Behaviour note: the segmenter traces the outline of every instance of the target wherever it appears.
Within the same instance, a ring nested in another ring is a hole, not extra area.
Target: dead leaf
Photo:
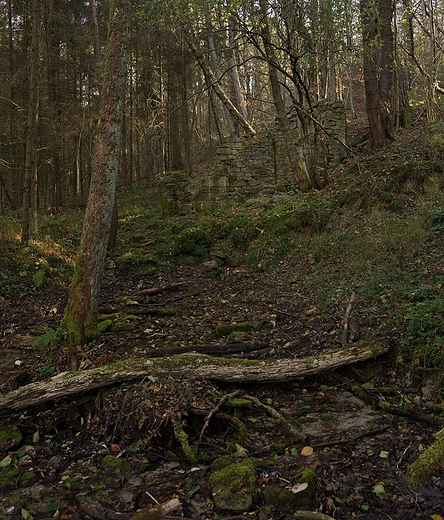
[[[112,453],[117,453],[121,451],[121,449],[119,445],[117,444],[111,444],[111,445],[110,449]]]
[[[317,459],[311,460],[308,464],[309,467],[314,470],[318,467],[322,465],[322,463]]]
[[[310,446],[305,446],[301,451],[301,455],[307,457],[313,454],[314,449]]]
[[[299,493],[303,491],[308,487],[308,483],[304,482],[306,483],[299,483],[292,487],[291,491],[296,494],[297,493]]]

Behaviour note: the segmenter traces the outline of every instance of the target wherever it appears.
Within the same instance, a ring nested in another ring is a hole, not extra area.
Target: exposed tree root
[[[377,408],[387,413],[404,417],[428,424],[435,425],[444,425],[444,418],[429,414],[420,411],[405,407],[395,406],[384,400],[380,399],[374,394],[375,392],[373,389],[371,394],[364,389],[354,386],[350,389],[354,394],[365,402],[376,408]]]
[[[264,409],[270,416],[279,421],[280,424],[286,428],[293,437],[294,441],[299,442],[305,442],[305,437],[280,413],[275,409],[263,403],[257,398],[252,396],[247,395],[243,398],[247,399],[260,408]]]

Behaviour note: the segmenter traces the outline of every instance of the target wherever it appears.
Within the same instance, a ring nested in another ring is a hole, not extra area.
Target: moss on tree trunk
[[[98,301],[112,218],[115,199],[115,190],[119,159],[119,145],[122,122],[124,95],[126,78],[126,60],[129,29],[130,0],[111,0],[108,35],[103,68],[103,83],[98,126],[93,157],[93,165],[89,195],[81,238],[67,305],[59,331],[65,335],[71,347],[95,338],[98,334]]]

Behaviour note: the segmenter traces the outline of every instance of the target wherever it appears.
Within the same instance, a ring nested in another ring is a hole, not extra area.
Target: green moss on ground
[[[209,481],[216,510],[221,512],[225,511],[242,512],[249,511],[253,504],[253,499],[256,488],[256,476],[254,463],[249,459],[236,463],[230,464],[211,474]]]
[[[114,456],[109,454],[104,456],[101,462],[101,466],[104,468],[113,469],[121,468],[123,463],[123,459],[119,458],[117,458]]]
[[[252,329],[252,325],[247,322],[242,322],[240,323],[233,323],[229,325],[220,325],[216,327],[216,334],[219,336],[228,336],[235,332],[248,332]]]
[[[16,427],[12,426],[0,426],[0,453],[8,451],[11,448],[18,445],[22,440],[22,435],[20,431]]]

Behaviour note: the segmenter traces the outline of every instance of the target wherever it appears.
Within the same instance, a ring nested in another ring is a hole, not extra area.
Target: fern
[[[33,274],[32,279],[33,282],[36,287],[40,287],[43,283],[45,274],[46,272],[46,268],[43,268],[43,267],[39,269]]]
[[[32,346],[37,347],[42,349],[49,345],[49,344],[55,340],[56,336],[56,332],[53,328],[48,328],[48,330],[43,334],[35,339],[32,345]]]

